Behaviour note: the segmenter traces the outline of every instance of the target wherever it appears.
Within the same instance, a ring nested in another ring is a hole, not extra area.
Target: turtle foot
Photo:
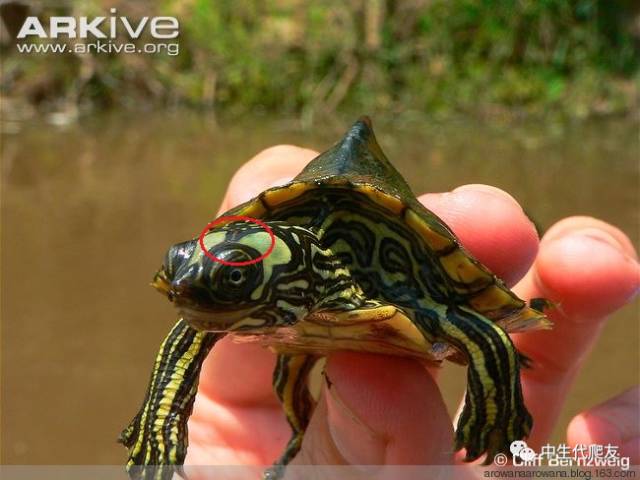
[[[466,412],[467,407],[465,406],[456,430],[455,448],[456,452],[464,447],[466,451],[465,462],[471,462],[486,454],[483,464],[488,465],[492,464],[496,455],[501,453],[511,457],[510,449],[512,442],[522,440],[528,436],[532,426],[532,420],[531,416],[524,406],[516,412],[506,417],[502,422],[484,425],[477,421],[478,416]],[[481,418],[487,418],[483,414]]]
[[[127,465],[127,472],[131,480],[171,480],[175,478],[174,475],[176,474],[186,479],[183,469],[181,465]]]
[[[285,469],[285,465],[277,464],[272,466],[265,470],[263,474],[263,480],[280,480],[284,477]]]
[[[185,449],[182,444],[174,445],[169,444],[159,448],[152,442],[139,433],[144,430],[134,423],[139,420],[139,414],[129,427],[123,431],[118,441],[127,447],[129,455],[126,470],[130,480],[172,480],[175,474],[186,479],[182,464],[184,457]]]

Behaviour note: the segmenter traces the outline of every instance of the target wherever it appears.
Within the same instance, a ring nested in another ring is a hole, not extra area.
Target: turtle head
[[[181,316],[193,327],[199,330],[216,331],[249,331],[291,324],[304,317],[318,300],[318,291],[311,263],[314,254],[320,251],[315,235],[308,230],[282,222],[267,222],[271,232],[259,225],[243,221],[227,223],[208,232],[203,238],[205,252],[197,239],[173,245],[168,251],[163,266],[156,275],[152,284],[169,298],[179,310]]]

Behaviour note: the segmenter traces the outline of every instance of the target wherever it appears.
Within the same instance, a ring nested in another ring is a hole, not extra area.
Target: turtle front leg
[[[484,464],[490,464],[497,453],[504,453],[510,456],[510,443],[527,437],[532,426],[532,418],[524,404],[520,381],[521,356],[504,330],[493,322],[473,310],[463,307],[448,307],[446,317],[428,320],[429,315],[417,315],[416,322],[419,326],[427,329],[428,333],[455,346],[464,353],[468,360],[468,381],[464,406],[457,425],[455,439],[455,447],[456,451],[464,447],[466,451],[465,461],[472,461],[487,453]]]
[[[309,375],[317,360],[318,356],[306,355],[291,355],[279,354],[273,377],[273,384],[275,392],[282,403],[287,420],[292,429],[293,433],[282,454],[272,467],[265,472],[264,479],[273,480],[282,478],[285,466],[291,461],[300,450],[304,434],[308,425],[316,403],[311,394],[308,387]]]
[[[139,412],[120,436],[119,441],[127,447],[129,456],[126,468],[131,479],[158,480],[170,480],[175,472],[182,474],[182,466],[186,454],[188,442],[187,421],[192,412],[202,363],[215,343],[223,334],[197,331],[188,326],[184,320],[179,320],[163,342],[157,355],[144,402]]]

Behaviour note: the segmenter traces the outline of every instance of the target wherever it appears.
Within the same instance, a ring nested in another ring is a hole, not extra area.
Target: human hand
[[[534,368],[521,371],[525,402],[535,420],[528,443],[534,450],[547,441],[574,379],[598,337],[608,315],[620,308],[637,293],[640,282],[640,268],[631,242],[619,229],[588,216],[567,218],[554,225],[539,242],[533,226],[514,199],[497,188],[481,185],[467,185],[448,193],[423,195],[419,199],[450,226],[468,250],[510,286],[522,298],[546,297],[561,305],[550,314],[555,329],[511,336],[518,349],[533,360]],[[326,372],[332,383],[331,391],[325,386],[295,464],[441,464],[455,463],[459,457],[452,453],[453,427],[437,385],[437,373],[410,359],[359,353],[343,352],[328,357]],[[189,423],[189,448],[186,465],[269,465],[279,456],[291,432],[270,383],[276,356],[257,345],[235,344],[227,337],[219,342],[203,366],[194,411]],[[640,464],[640,439],[638,389],[574,418],[568,430],[570,443],[618,443],[621,456],[630,456],[632,463]],[[223,202],[221,213],[272,186],[288,182],[318,153],[288,145],[262,151],[235,174]]]

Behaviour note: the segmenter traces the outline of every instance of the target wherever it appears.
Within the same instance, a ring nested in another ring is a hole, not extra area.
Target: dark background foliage
[[[178,0],[121,2],[102,0],[30,3],[28,12],[46,20],[49,15],[107,15],[110,7],[133,19],[148,15],[174,15],[180,20],[180,55],[94,54],[83,55],[19,54],[6,28],[3,39],[2,94],[5,99],[19,100],[21,104],[50,109],[183,105],[229,112],[265,112],[300,116],[306,120],[338,110],[397,113],[464,114],[553,114],[582,118],[597,115],[626,114],[636,109],[640,42],[640,4],[631,0],[364,0],[309,2],[298,0],[235,1],[229,0]]]

